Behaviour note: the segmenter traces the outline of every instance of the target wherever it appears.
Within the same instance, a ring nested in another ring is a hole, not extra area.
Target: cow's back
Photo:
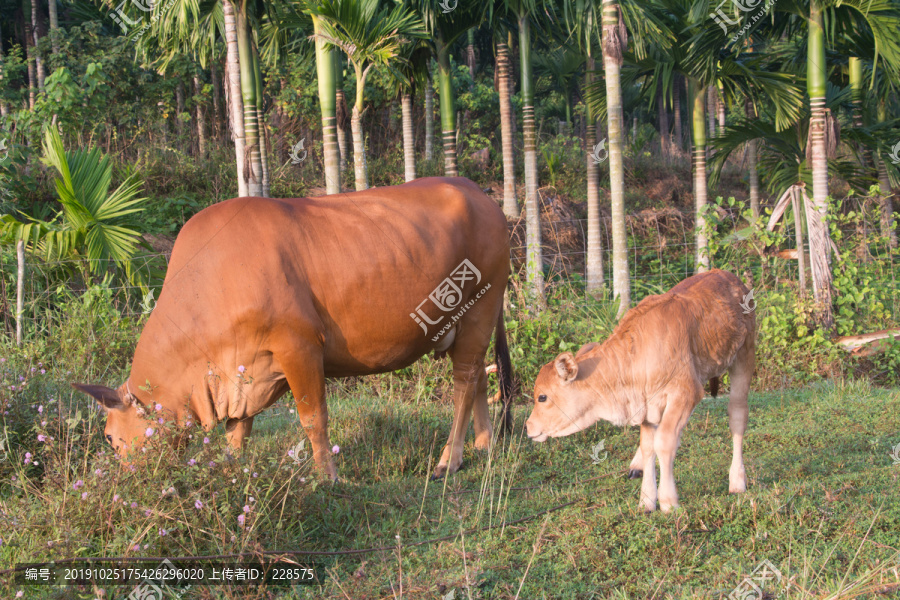
[[[312,338],[323,345],[331,375],[375,372],[412,362],[425,351],[420,329],[408,315],[465,258],[485,272],[508,272],[508,237],[505,218],[497,205],[466,179],[428,178],[400,186],[312,199],[235,198],[205,209],[188,221],[177,238],[162,293],[141,338],[149,348],[169,347],[166,353],[218,359],[223,349],[236,355],[247,350],[230,346],[265,348],[278,343],[277,337]]]

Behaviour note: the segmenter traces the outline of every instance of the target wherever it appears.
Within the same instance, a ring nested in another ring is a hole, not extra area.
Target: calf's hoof
[[[631,469],[628,473],[628,478],[631,479],[638,479],[643,477],[643,470]]]

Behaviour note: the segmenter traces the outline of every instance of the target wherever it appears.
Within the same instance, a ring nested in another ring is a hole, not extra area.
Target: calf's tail
[[[495,332],[495,359],[500,387],[501,397],[503,405],[502,420],[500,429],[501,433],[512,432],[513,423],[512,414],[512,406],[514,391],[513,374],[506,334],[503,311],[501,308]]]
[[[713,398],[716,398],[718,394],[720,381],[718,377],[714,377],[709,380],[709,385],[710,393]]]

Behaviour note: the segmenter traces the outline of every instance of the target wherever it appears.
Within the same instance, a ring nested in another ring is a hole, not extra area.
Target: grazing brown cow
[[[450,354],[453,364],[455,422],[434,475],[456,472],[461,464],[465,431],[473,409],[477,448],[488,448],[492,440],[484,359],[494,329],[503,390],[510,390],[511,372],[502,315],[502,300],[509,273],[509,240],[505,217],[499,207],[470,181],[462,178],[424,178],[403,185],[311,199],[236,198],[209,207],[188,221],[177,238],[160,297],[139,339],[128,380],[117,389],[96,385],[72,385],[96,398],[107,412],[106,438],[122,456],[143,443],[148,424],[142,414],[155,403],[180,423],[193,419],[208,430],[224,419],[230,443],[237,448],[251,431],[254,416],[292,390],[302,426],[306,429],[317,465],[331,478],[337,478],[327,430],[325,378],[383,373],[406,367],[429,352]],[[506,411],[503,424],[508,428],[510,415]]]
[[[733,441],[733,459],[729,473],[730,493],[745,492],[746,480],[742,457],[742,443],[748,415],[747,398],[755,361],[756,323],[748,289],[732,274],[717,269],[685,279],[665,294],[647,297],[627,313],[604,344],[585,344],[575,357],[566,351],[542,368],[536,381],[534,410],[525,425],[530,438],[539,442],[576,433],[602,418],[616,425],[641,425],[640,447],[631,464],[631,477],[643,475],[641,502],[646,511],[655,511],[657,499],[655,456],[659,455],[660,469],[659,500],[663,512],[679,506],[673,471],[674,459],[684,425],[703,396],[703,383],[709,379],[715,396],[719,377],[728,370],[731,384],[728,412]]]

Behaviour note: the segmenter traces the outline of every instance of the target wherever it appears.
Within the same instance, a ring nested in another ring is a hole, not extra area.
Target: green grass
[[[69,393],[59,372],[28,380],[33,399],[48,398],[45,408],[52,443],[38,444],[34,430],[16,433],[5,467],[12,476],[0,482],[0,509],[4,518],[0,565],[70,556],[181,556],[271,550],[345,550],[388,546],[393,550],[317,560],[330,574],[323,587],[268,590],[241,588],[189,589],[183,597],[388,598],[404,598],[442,598],[455,589],[455,598],[717,598],[726,596],[766,558],[783,574],[781,582],[766,589],[767,595],[792,598],[875,597],[876,590],[899,594],[900,465],[891,464],[890,448],[900,442],[900,392],[857,383],[822,383],[800,389],[751,394],[751,418],[744,448],[749,490],[741,496],[728,495],[727,474],[732,452],[724,399],[704,398],[687,426],[675,464],[682,509],[671,515],[645,515],[638,509],[639,480],[626,480],[624,473],[638,443],[638,432],[601,423],[568,438],[534,444],[521,434],[530,406],[516,407],[516,434],[500,441],[491,455],[473,450],[470,434],[461,471],[444,482],[427,481],[448,432],[452,413],[448,398],[448,363],[427,360],[400,374],[333,382],[329,387],[332,443],[341,446],[336,460],[342,481],[333,486],[285,455],[304,435],[285,400],[258,417],[249,447],[236,462],[225,459],[222,431],[213,432],[207,445],[198,434],[184,458],[167,451],[148,452],[134,474],[102,454],[101,421],[85,400]],[[23,588],[26,598],[95,598],[97,591],[0,585],[4,598]],[[591,448],[602,440],[608,456],[593,465]],[[21,456],[29,447],[40,465],[25,468]],[[244,529],[236,521],[245,504],[251,507]],[[452,540],[410,547],[412,543],[450,535]],[[112,598],[126,597],[131,588],[110,588]],[[49,397],[58,398],[61,416],[56,419]],[[216,467],[186,465],[192,456],[203,465],[214,459]],[[569,502],[574,504],[546,514],[540,513]],[[161,493],[171,485],[178,495]],[[503,525],[536,514],[535,519]],[[67,422],[78,409],[81,419]]]

